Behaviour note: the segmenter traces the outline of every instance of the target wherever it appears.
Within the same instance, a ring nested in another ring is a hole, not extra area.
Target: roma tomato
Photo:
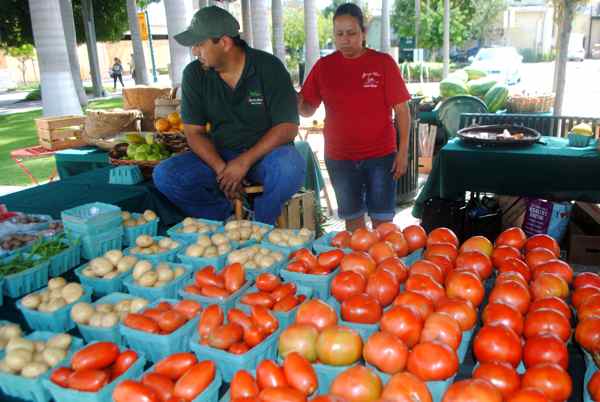
[[[201,314],[198,326],[198,331],[201,339],[206,339],[214,329],[218,327],[223,324],[224,320],[224,315],[223,311],[219,305],[214,304],[208,306]]]
[[[420,343],[431,342],[436,341],[441,342],[451,347],[452,349],[457,350],[462,340],[462,332],[458,323],[458,322],[448,315],[440,313],[432,313],[425,321],[420,338]]]
[[[141,314],[129,313],[124,317],[123,324],[130,328],[135,329],[141,331],[152,333],[159,333],[160,329],[157,322]]]
[[[557,364],[566,370],[568,369],[569,356],[566,344],[557,336],[553,334],[540,334],[542,335],[533,336],[527,339],[523,351],[523,361],[527,369],[543,363],[553,363]]]
[[[250,349],[248,345],[246,343],[242,342],[238,342],[229,347],[228,352],[233,354],[240,355],[245,353],[249,351]]]
[[[124,380],[115,387],[112,396],[114,402],[161,402],[161,400],[157,394],[149,387],[144,385],[139,382],[131,380]]]
[[[379,400],[382,390],[382,384],[380,378],[371,370],[361,365],[357,365],[344,371],[335,378],[330,388],[330,394],[337,396],[348,402],[373,402]]]
[[[277,288],[281,283],[281,279],[277,276],[271,273],[265,272],[258,275],[256,279],[256,286],[258,290],[265,292],[271,292]]]
[[[293,253],[290,257],[291,260],[302,261],[305,263],[309,271],[312,270],[318,266],[318,262],[317,258],[310,250],[306,248],[302,248]]]
[[[182,352],[173,354],[162,360],[157,363],[154,368],[154,372],[158,374],[164,375],[172,380],[177,380],[193,366],[197,363],[197,359],[195,355],[189,352]]]
[[[379,302],[374,297],[363,294],[358,294],[350,297],[342,302],[341,307],[341,316],[344,321],[363,324],[376,324],[381,318],[383,310]]]
[[[571,334],[571,329],[569,321],[563,314],[556,310],[547,308],[543,308],[529,313],[527,314],[524,325],[524,330],[523,334],[525,338],[529,338],[533,336],[549,333],[557,335],[565,342],[567,342]]]
[[[337,313],[330,305],[318,299],[311,299],[299,306],[296,316],[296,323],[301,324],[308,324],[312,325],[320,331],[329,326],[337,324]]]
[[[301,392],[307,396],[316,391],[318,384],[316,372],[310,362],[297,352],[292,352],[285,357],[283,365],[283,370],[289,386]]]
[[[200,292],[203,296],[211,298],[225,299],[225,298],[229,297],[230,293],[225,289],[224,288],[211,285],[204,285],[203,287],[202,285]]]
[[[505,230],[497,237],[495,244],[497,246],[505,245],[513,247],[519,250],[524,246],[527,240],[527,236],[521,228],[517,227],[513,227]]]
[[[399,284],[404,283],[408,277],[409,268],[406,266],[400,258],[393,257],[387,259],[383,261],[377,265],[377,269],[383,270],[392,273],[396,278]]]
[[[230,396],[232,400],[238,398],[257,397],[260,391],[257,383],[250,373],[244,370],[240,370],[235,373],[232,379],[230,386]]]
[[[396,336],[400,339],[410,348],[414,346],[419,340],[423,326],[423,321],[421,317],[412,310],[406,307],[397,305],[385,312],[381,318],[380,325],[381,330],[388,332]]]
[[[279,286],[273,291],[271,293],[271,297],[274,301],[275,303],[280,301],[286,297],[290,295],[294,295],[296,292],[297,288],[295,284],[293,283],[284,283]]]
[[[396,257],[396,253],[393,248],[391,244],[386,241],[378,241],[369,248],[368,252],[376,263],[376,265],[388,258]]]
[[[304,300],[302,297],[303,295],[297,296],[293,295],[289,295],[278,302],[273,306],[272,310],[278,312],[288,312],[292,310]]]
[[[368,339],[363,349],[363,356],[366,362],[374,366],[381,371],[388,374],[394,374],[403,371],[408,357],[408,348],[404,342],[395,336],[387,332],[374,332]]]
[[[260,392],[259,397],[260,402],[306,402],[306,395],[299,391],[291,387],[278,387],[276,388],[266,388]]]
[[[431,299],[426,296],[410,291],[404,291],[399,294],[396,298],[393,303],[394,306],[402,306],[408,308],[412,311],[419,317],[424,321],[434,310],[434,305]]]
[[[498,402],[502,402],[503,398],[501,392],[493,385],[488,381],[478,378],[462,380],[454,383],[447,389],[441,402],[468,402],[473,401]]]
[[[187,322],[186,317],[181,313],[176,310],[170,310],[162,313],[157,322],[161,330],[162,331],[168,334],[173,332],[179,328]]]
[[[154,391],[158,396],[161,401],[165,401],[172,397],[173,397],[174,387],[174,382],[168,377],[164,375],[155,373],[149,373],[144,375],[142,379],[142,384],[148,387]]]
[[[343,258],[340,264],[340,272],[349,271],[354,271],[367,277],[376,270],[376,265],[375,261],[371,258],[369,254],[362,252],[353,251],[353,252],[346,254]]]
[[[212,286],[220,288],[224,288],[224,280],[222,276],[218,274],[213,266],[208,266],[196,272],[194,276],[195,284],[200,287],[208,286]]]
[[[443,298],[437,303],[436,312],[448,315],[457,321],[462,331],[467,331],[473,328],[477,321],[477,313],[471,302],[456,298]]]
[[[192,400],[205,390],[212,382],[214,379],[216,371],[215,363],[211,361],[202,361],[193,366],[175,383],[174,392],[174,396],[186,399],[187,400]]]
[[[277,365],[274,361],[270,360],[264,360],[256,367],[256,380],[260,389],[271,387],[279,387],[288,386],[288,382],[283,368]]]
[[[460,253],[456,259],[455,263],[456,269],[473,269],[478,272],[479,277],[484,280],[491,276],[493,271],[493,267],[491,259],[486,255],[481,252],[477,251],[469,251]]]
[[[52,372],[50,379],[52,382],[64,388],[68,387],[68,380],[69,376],[73,373],[73,370],[67,367],[60,367]]]
[[[242,327],[238,324],[234,323],[227,323],[216,328],[211,332],[208,338],[208,344],[212,347],[220,349],[225,350],[229,349],[232,345],[239,342],[243,339],[244,331]]]
[[[336,326],[331,326],[322,330],[317,339],[316,348],[318,360],[322,363],[335,366],[348,365],[352,364],[359,360],[362,354],[362,340],[356,331],[348,328]]]
[[[572,381],[570,375],[562,368],[557,364],[544,363],[526,370],[522,377],[522,387],[525,388],[531,387],[540,390],[550,401],[563,401],[568,400],[572,392]]]
[[[310,269],[305,261],[297,260],[292,260],[287,266],[286,270],[291,272],[304,273],[308,273]]]
[[[427,241],[427,246],[434,244],[441,243],[448,243],[452,244],[457,249],[459,245],[459,240],[455,233],[451,229],[444,227],[439,227],[432,230],[429,234]]]
[[[270,309],[275,303],[270,293],[260,291],[254,292],[244,294],[240,300],[240,303],[252,306],[262,306]]]
[[[261,306],[251,306],[251,318],[253,323],[262,331],[266,334],[271,334],[275,332],[279,327],[279,322],[277,318],[266,308]]]
[[[334,249],[336,250],[331,250],[320,254],[317,258],[318,265],[319,265],[328,269],[334,269],[338,267],[344,255],[343,251],[339,249]]]
[[[408,244],[409,252],[411,253],[416,250],[425,247],[427,240],[427,234],[425,230],[419,225],[411,225],[401,230]]]
[[[133,350],[127,350],[121,353],[120,353],[115,362],[111,368],[111,381],[118,377],[124,373],[136,362],[138,358],[138,354]]]
[[[235,292],[241,288],[244,284],[246,282],[245,277],[245,270],[243,266],[239,263],[228,264],[223,270],[222,273],[224,281],[224,286],[227,291],[231,293]]]
[[[368,277],[366,289],[366,293],[378,302],[383,308],[389,305],[393,302],[399,291],[399,284],[395,276],[387,271],[378,268],[373,274]]]
[[[80,369],[74,371],[69,377],[67,382],[68,384],[68,388],[79,391],[86,392],[96,392],[105,386],[109,380],[109,375],[105,370],[95,369]]]
[[[245,331],[253,325],[251,318],[245,313],[241,310],[237,308],[231,308],[227,314],[227,318],[228,322],[232,322],[240,325]]]
[[[108,367],[114,363],[119,355],[119,349],[117,345],[111,342],[98,342],[85,347],[74,354],[71,360],[71,367],[76,371],[88,369],[89,370],[100,370]]]
[[[357,251],[361,251],[365,252],[369,250],[369,248],[379,240],[379,236],[376,232],[372,232],[367,229],[363,228],[357,228],[352,234],[350,242],[350,246],[353,250]]]
[[[359,295],[365,291],[367,282],[364,276],[354,271],[345,271],[337,274],[332,281],[331,286],[331,293],[338,302],[342,302],[352,296]]]
[[[423,381],[442,381],[456,374],[458,370],[458,358],[456,352],[446,344],[439,342],[427,342],[417,344],[409,353],[407,363],[407,367],[408,371],[415,375]]]
[[[432,402],[432,396],[426,384],[413,374],[405,371],[393,375],[389,380],[383,389],[381,397],[382,401],[414,402],[412,401],[425,402]]]
[[[333,246],[339,248],[348,248],[350,247],[351,233],[347,231],[341,231],[336,234],[332,239],[330,243]]]
[[[251,348],[261,343],[267,336],[267,335],[262,329],[257,326],[253,324],[250,328],[244,330],[243,339],[244,343],[245,343]]]
[[[489,303],[485,308],[482,315],[482,320],[484,325],[503,325],[513,330],[519,336],[522,334],[524,325],[524,319],[521,313],[513,307],[505,303],[493,302],[495,303]]]
[[[506,398],[515,392],[520,388],[520,376],[512,366],[505,362],[495,362],[491,363],[482,363],[476,367],[472,374],[473,378],[477,378],[489,381],[489,382],[501,392],[502,397]]]
[[[521,360],[522,354],[522,349],[521,340],[517,334],[509,328],[501,325],[488,325],[482,327],[474,338],[473,349],[474,354],[478,362],[485,363],[499,361],[504,361],[510,363],[513,367],[517,367]]]
[[[448,274],[446,281],[446,295],[451,298],[455,298],[467,300],[475,306],[479,306],[482,302],[485,294],[485,289],[480,279],[475,273],[455,271]]]
[[[201,304],[193,300],[189,300],[185,299],[180,301],[174,305],[174,309],[185,316],[187,320],[191,320],[203,310]]]

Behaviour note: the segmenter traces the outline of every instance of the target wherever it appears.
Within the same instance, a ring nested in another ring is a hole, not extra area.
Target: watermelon
[[[474,96],[483,97],[487,92],[490,89],[497,83],[495,79],[484,77],[478,79],[469,81],[468,80],[467,84],[468,93]]]
[[[464,70],[468,75],[468,80],[473,80],[481,78],[486,76],[487,74],[485,71],[477,69],[473,67],[465,67]]]
[[[450,77],[455,78],[465,83],[469,80],[469,76],[468,75],[465,71],[461,69],[462,70],[457,70],[449,74],[447,78],[448,78]]]
[[[488,108],[490,112],[494,113],[495,112],[504,109],[508,98],[509,93],[508,86],[501,84],[496,84],[491,88],[487,91],[484,97],[484,101]]]
[[[464,95],[468,93],[466,85],[464,82],[454,77],[450,77],[450,76],[440,82],[440,92],[441,96],[445,98],[460,95]]]

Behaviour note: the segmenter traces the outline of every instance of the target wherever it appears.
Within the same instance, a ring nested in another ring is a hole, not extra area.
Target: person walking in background
[[[123,71],[123,67],[121,62],[120,59],[115,57],[114,59],[114,63],[111,69],[111,77],[113,78],[114,82],[114,90],[116,90],[117,82],[118,79],[121,84],[123,88],[124,87],[123,78],[122,79]]]

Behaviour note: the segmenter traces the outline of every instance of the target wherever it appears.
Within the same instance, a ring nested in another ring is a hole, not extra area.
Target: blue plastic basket
[[[180,244],[177,248],[171,249],[165,252],[154,254],[146,254],[136,253],[132,252],[133,247],[126,248],[123,253],[127,255],[132,255],[136,257],[141,260],[146,260],[150,261],[155,264],[162,262],[174,262],[183,247],[185,247],[185,243],[179,240],[174,240]],[[161,236],[154,236],[153,239],[156,243],[157,242],[167,237]]]
[[[346,321],[341,318],[341,306],[339,302],[334,298],[330,297],[326,302],[330,305],[335,309],[339,319],[338,325],[345,327],[355,330],[360,336],[364,344],[372,334],[379,331],[379,323],[372,324],[368,324],[356,323]]]
[[[591,141],[593,140],[593,136],[587,136],[575,133],[569,132],[568,135],[569,146],[583,148],[589,146]]]
[[[281,277],[287,282],[292,282],[305,287],[313,289],[313,294],[315,298],[319,298],[325,300],[329,297],[331,283],[338,272],[338,268],[327,275],[319,275],[307,274],[289,271],[283,267],[280,271]]]
[[[174,239],[183,241],[187,243],[195,243],[200,235],[210,235],[218,231],[223,225],[223,221],[218,221],[203,219],[195,219],[198,221],[203,222],[207,224],[217,226],[217,229],[214,231],[209,231],[201,233],[183,233],[178,231],[183,227],[182,223],[177,224],[167,230],[167,235]]]
[[[129,379],[134,379],[140,376],[143,371],[146,361],[145,357],[138,352],[138,359],[127,371],[96,392],[82,392],[67,388],[63,388],[53,383],[47,377],[42,380],[44,386],[56,401],[98,402],[112,402],[112,394],[117,385],[123,381]],[[69,366],[70,358],[61,364],[62,367]],[[120,349],[122,353],[126,349],[121,347]]]
[[[69,224],[82,225],[82,227],[89,227],[94,225],[101,224],[113,218],[121,217],[121,209],[117,206],[110,204],[98,202],[94,202],[92,203],[84,204],[61,212],[61,218],[65,224]]]
[[[252,285],[253,281],[247,279],[245,284],[236,292],[232,294],[227,298],[223,299],[208,297],[187,292],[181,288],[178,295],[184,299],[188,299],[193,300],[198,302],[205,308],[213,304],[219,305],[225,314],[232,308],[233,308],[238,300],[245,292]]]
[[[126,185],[133,185],[141,182],[144,180],[141,171],[139,167],[135,165],[127,165],[123,166],[120,166],[110,169],[109,180],[109,184]]]
[[[90,260],[102,255],[110,250],[122,248],[122,242],[123,230],[122,226],[119,226],[110,230],[93,235],[87,235],[79,236],[74,233],[74,237],[79,238],[82,244],[82,255],[85,259]]]
[[[334,231],[323,235],[317,239],[313,243],[313,249],[315,253],[320,254],[328,251],[338,249],[331,245],[331,241],[340,231]],[[342,248],[344,253],[348,253],[352,252],[352,248]]]
[[[179,253],[177,256],[178,260],[187,265],[191,266],[194,270],[205,267],[210,265],[214,267],[217,271],[221,271],[225,267],[228,253],[220,256],[207,258],[205,257],[193,257],[187,256],[183,253]],[[185,248],[189,245],[186,245],[181,251],[185,252]]]
[[[169,335],[154,334],[133,329],[126,326],[122,323],[119,324],[120,332],[128,345],[133,349],[144,354],[151,362],[157,362],[175,353],[185,352],[189,351],[189,343],[193,333],[195,333],[199,317],[195,317]],[[169,299],[160,299],[148,306],[149,309],[155,306],[160,302],[165,301],[174,304],[179,300]]]
[[[276,245],[270,242],[266,236],[260,244],[261,246],[265,245],[269,246],[274,247],[284,252],[287,252],[288,255],[295,251],[303,248],[307,248],[312,250],[313,246],[314,238],[314,231],[310,240],[300,245],[287,247],[288,246],[282,246]],[[296,235],[300,230],[293,230]]]
[[[474,333],[474,328],[470,329],[472,330],[464,331],[462,333],[462,337],[461,342],[457,350],[457,355],[459,363],[459,365],[463,363],[466,357],[472,337]]]
[[[22,304],[22,300],[18,300],[16,303],[16,307],[20,310],[30,328],[41,331],[62,332],[66,332],[75,327],[75,324],[70,315],[71,310],[74,304],[78,302],[91,302],[91,290],[84,288],[84,293],[78,300],[59,309],[53,312],[42,312],[26,308]]]
[[[414,251],[408,255],[400,258],[405,264],[405,265],[409,266],[413,264],[415,262],[421,259],[423,254],[424,249],[422,248]]]
[[[70,244],[68,248],[50,258],[49,273],[49,277],[59,276],[77,266],[81,261],[81,244],[76,239],[73,243],[66,240],[64,241]]]
[[[256,368],[261,361],[267,359],[275,359],[277,355],[278,342],[279,336],[282,330],[281,326],[276,331],[257,345],[245,353],[240,355],[233,354],[223,350],[213,348],[207,345],[202,345],[198,342],[199,338],[198,332],[194,330],[194,334],[189,342],[189,346],[199,359],[207,359],[215,362],[225,382],[230,382],[236,372],[240,370],[246,370],[250,371]]]
[[[134,280],[132,275],[128,275],[122,280],[125,287],[130,294],[144,298],[148,300],[152,300],[169,298],[173,299],[178,297],[178,293],[185,285],[185,284],[189,279],[192,273],[190,267],[183,264],[167,263],[172,269],[177,266],[181,266],[185,268],[186,272],[179,277],[159,288],[151,287],[145,287],[137,285]]]
[[[130,272],[124,272],[111,279],[105,279],[93,277],[88,277],[82,274],[82,271],[90,264],[85,264],[75,269],[75,274],[78,278],[81,284],[85,287],[93,290],[94,294],[97,296],[101,296],[116,292],[120,292],[125,289],[123,282],[126,277],[130,275]]]
[[[4,277],[3,289],[3,293],[12,298],[17,298],[25,295],[43,287],[48,283],[49,265],[49,261],[43,261],[37,257],[33,258],[41,261],[36,266],[21,272],[10,275]],[[3,262],[14,258],[17,256],[12,256],[2,260]]]
[[[586,369],[583,384],[583,390],[584,402],[594,402],[588,390],[588,384],[591,379],[591,378],[598,369],[594,363],[590,364],[589,365],[586,361]]]
[[[157,218],[145,224],[135,226],[131,227],[124,227],[123,242],[123,246],[129,246],[135,244],[135,240],[138,236],[143,235],[148,235],[153,237],[157,235],[158,231],[158,224],[160,220],[157,216]],[[132,218],[139,219],[143,214],[136,213],[132,213]]]

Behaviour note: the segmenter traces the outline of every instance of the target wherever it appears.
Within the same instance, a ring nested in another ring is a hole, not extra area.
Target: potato
[[[204,257],[209,258],[215,257],[218,255],[217,252],[217,247],[213,246],[209,246],[211,247],[207,247],[204,254]]]
[[[266,248],[260,248],[258,252],[259,253],[262,255],[266,255],[265,256],[270,254],[271,252],[271,250]]]
[[[8,341],[10,339],[19,337],[22,335],[22,331],[19,325],[12,323],[8,324],[7,324],[0,326],[0,338]]]
[[[90,317],[89,324],[90,326],[97,327],[101,327],[102,325],[102,321],[105,314],[106,313],[96,312]]]
[[[126,299],[128,300],[123,300],[119,302],[114,305],[114,311],[116,312],[120,312],[124,311],[129,312],[129,311],[131,307],[131,300]]]
[[[262,268],[267,268],[271,266],[275,263],[275,260],[269,256],[262,256],[258,262],[259,262],[258,266]]]
[[[136,226],[143,225],[147,223],[147,221],[142,217],[140,217],[140,218],[136,220]]]
[[[245,253],[238,253],[235,251],[228,255],[227,259],[229,264],[237,263],[244,264],[248,261],[248,258]]]
[[[142,248],[135,246],[130,249],[130,252],[133,254],[137,254],[141,253]]]
[[[30,294],[21,299],[21,303],[25,308],[30,309],[36,309],[39,305],[41,302],[41,297],[37,294]]]
[[[113,271],[103,276],[103,280],[104,279],[108,280],[116,278],[119,274],[119,272],[117,271]]]
[[[50,279],[48,282],[48,290],[53,291],[51,290],[59,289],[65,286],[67,283],[65,279],[61,277],[57,277]]]
[[[192,244],[186,249],[186,253],[185,254],[190,257],[202,257],[204,253],[205,249],[206,248],[202,246],[197,244]]]
[[[33,361],[33,352],[29,350],[21,349],[18,349],[7,352],[5,359],[7,366],[13,370],[18,371],[22,370],[27,364]]]
[[[231,247],[230,247],[229,243],[224,243],[226,244],[222,244],[217,247],[217,251],[218,255],[223,255],[231,251]]]
[[[181,230],[181,232],[186,233],[195,233],[198,231],[198,227],[195,225],[185,225]]]
[[[74,322],[79,324],[86,325],[88,324],[91,316],[95,313],[95,309],[91,304],[83,302],[79,302],[74,305],[71,310],[70,315]]]
[[[153,248],[152,250],[152,245],[151,247],[145,248],[140,250],[138,254],[147,255],[155,254],[156,252]]]
[[[113,270],[114,266],[112,262],[108,259],[104,257],[98,257],[91,260],[89,264],[96,276],[102,276]]]
[[[186,272],[185,268],[181,266],[178,266],[173,269],[174,278],[177,278],[184,274]]]
[[[38,312],[49,312],[49,305],[50,301],[48,301],[40,304],[37,309]]]
[[[279,244],[282,242],[282,238],[281,234],[278,233],[280,232],[272,231],[268,236],[269,243],[270,242],[274,244]]]
[[[173,241],[169,238],[168,237],[166,238],[160,239],[158,243],[158,246],[164,248],[170,248],[171,245]]]
[[[243,240],[248,240],[252,234],[252,230],[253,229],[244,227],[239,230],[240,239]]]
[[[101,323],[101,327],[105,328],[109,328],[113,327],[118,324],[119,319],[119,315],[117,313],[111,312],[106,314],[102,317]]]
[[[133,269],[133,279],[137,281],[143,275],[149,271],[152,270],[152,264],[148,261],[143,260],[136,263]]]
[[[148,221],[152,221],[158,218],[155,212],[151,210],[145,210],[143,214],[144,219],[145,219]]]
[[[114,311],[114,306],[111,304],[105,303],[107,304],[99,304],[95,305],[95,308],[97,312],[105,313],[109,313]]]
[[[172,281],[174,277],[174,273],[173,272],[170,268],[169,266],[161,266],[157,267],[156,272],[158,276],[158,281],[167,282],[168,282]]]
[[[84,293],[84,289],[80,284],[76,283],[70,283],[62,288],[62,296],[66,302],[68,304],[72,303],[76,301],[81,298]]]
[[[23,368],[21,372],[21,376],[27,378],[36,378],[45,373],[50,368],[46,364],[37,362],[33,362],[28,364]]]
[[[32,361],[34,362],[45,363],[45,361],[43,351],[39,351],[41,352],[37,352],[33,353],[33,356]]]
[[[194,225],[196,225],[197,221],[194,218],[188,217],[182,221],[183,226]]]
[[[96,277],[96,275],[93,269],[89,266],[87,266],[81,271],[82,275],[86,276],[87,277]]]
[[[136,245],[142,248],[148,247],[152,245],[154,241],[153,240],[151,236],[147,235],[141,235],[137,237],[136,241]]]
[[[123,254],[121,250],[110,250],[104,254],[104,258],[108,260],[113,266],[113,267],[117,265],[119,261],[123,258]]]
[[[51,367],[56,366],[59,362],[65,358],[67,354],[66,350],[52,347],[47,347],[42,353],[44,361],[47,365]]]
[[[49,301],[54,300],[52,299],[62,298],[62,288],[58,289],[52,290],[49,292]]]
[[[47,312],[51,313],[56,311],[66,306],[67,302],[64,298],[60,297],[58,298],[52,299],[48,304],[48,308]]]
[[[292,247],[299,246],[305,243],[307,240],[306,241],[303,237],[297,236],[290,236],[288,240],[288,245]]]
[[[37,352],[42,352],[44,351],[46,347],[46,343],[43,341],[35,341],[34,344],[34,351]]]
[[[212,246],[213,244],[211,240],[208,236],[204,235],[200,236],[199,236],[196,242],[196,244],[206,248]]]
[[[233,230],[237,230],[240,226],[240,222],[235,220],[233,221],[231,221],[226,224],[225,223],[224,229],[227,231]]]
[[[130,312],[135,313],[137,313],[145,308],[149,303],[146,299],[140,298],[133,298],[131,301],[130,308]]]
[[[6,339],[0,338],[0,351],[3,351],[6,346],[8,342],[8,340]]]
[[[72,339],[71,335],[67,334],[59,334],[49,339],[46,343],[46,347],[50,347],[57,348],[65,350],[67,350],[71,347]]]
[[[16,374],[17,372],[17,371],[12,369],[6,364],[6,360],[5,359],[1,359],[3,360],[0,360],[0,372],[2,372],[12,374]]]
[[[313,232],[311,230],[304,228],[303,228],[298,232],[298,236],[305,238],[305,241],[308,241],[313,236]]]
[[[158,280],[151,286],[155,288],[159,288],[166,285],[168,282],[169,281],[164,281]]]
[[[159,253],[161,248],[157,243],[153,244],[149,247],[146,248],[146,250],[148,250],[153,254]]]
[[[121,214],[121,216],[124,221],[129,220],[133,217],[132,216],[131,213],[126,211],[122,211]]]
[[[127,255],[129,256],[125,256],[119,260],[116,266],[119,273],[126,272],[130,271],[137,262],[137,258],[134,256]]]
[[[284,255],[282,253],[278,252],[272,252],[270,255],[270,257],[274,259],[275,261],[279,262],[283,260],[284,259]]]
[[[228,238],[227,240],[226,236],[221,233],[215,233],[210,239],[215,246],[217,246],[228,243]]]
[[[147,287],[152,287],[158,280],[158,274],[154,271],[149,271],[144,274],[137,280],[137,284],[140,286]]]
[[[27,350],[32,352],[35,350],[35,346],[33,342],[27,339],[19,337],[15,337],[15,338],[10,339],[5,349],[6,353],[8,353],[14,350],[21,349]]]
[[[136,226],[137,222],[134,220],[125,220],[123,223],[124,227],[132,227]]]
[[[179,246],[180,248],[180,243],[175,241],[172,241],[169,247],[169,249],[173,250],[178,248]]]

